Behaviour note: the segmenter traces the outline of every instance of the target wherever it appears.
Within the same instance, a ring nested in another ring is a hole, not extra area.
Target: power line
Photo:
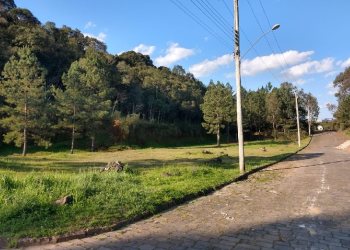
[[[225,6],[228,11],[232,16],[233,18],[233,14],[234,15],[232,10],[230,9],[225,1],[226,0],[222,0],[222,2],[223,2]]]
[[[253,44],[248,37],[245,31],[241,28],[240,27],[241,32],[243,35],[243,36],[247,41],[248,42],[255,53],[259,58],[259,59],[265,66],[267,70],[276,81],[276,82],[280,82],[281,80],[276,77],[276,76],[268,66],[266,62],[255,47],[254,48]],[[231,15],[233,19],[233,12],[229,7],[225,1],[226,0],[222,0],[223,4],[224,4],[227,11],[231,14]]]
[[[247,35],[241,27],[241,31],[243,35],[250,45],[255,53],[259,58],[259,59],[266,67],[266,68],[271,75],[276,81],[277,82],[282,82],[281,79],[280,79],[277,77],[276,76],[268,66],[266,62],[253,45],[253,44],[250,40]]]
[[[221,21],[224,25],[228,25],[230,27],[230,31],[233,35],[233,28],[232,24],[223,17],[211,3],[207,0],[200,0],[206,2],[206,4],[211,11],[214,12],[215,15],[220,19],[221,19]]]
[[[259,27],[262,33],[266,33],[265,32],[261,25],[259,20],[256,15],[249,0],[246,0],[246,2],[247,2],[252,13],[255,19],[255,20]],[[267,37],[265,35],[264,38],[266,41],[272,52],[275,54],[274,50],[271,45]],[[271,28],[270,26],[269,28]]]
[[[200,2],[196,2],[202,6],[197,5],[195,1],[193,0],[191,0],[191,1],[207,18],[213,22],[215,26],[221,30],[230,40],[232,39],[232,35],[226,31],[225,30],[217,20],[216,18],[212,16],[212,13],[205,8]]]
[[[278,41],[275,34],[273,32],[273,36],[278,48],[280,53],[281,53],[284,60],[284,62],[289,68],[289,65],[286,60],[284,54],[283,52],[282,54],[282,51]],[[261,1],[262,0],[259,0],[260,5],[266,18],[269,25],[271,28],[271,23],[266,12],[264,7]]]
[[[191,11],[185,6],[180,2],[175,0],[169,0],[188,16],[204,29],[219,41],[221,45],[222,45],[228,48],[232,49],[231,45],[224,38],[214,31],[213,32],[212,28],[205,23],[199,18]]]
[[[262,27],[258,18],[255,13],[253,8],[252,5],[251,5],[249,0],[246,0],[246,2],[247,2],[252,13],[255,19],[255,20],[259,27],[263,35],[265,33],[263,28]],[[266,41],[270,49],[273,54],[277,54],[276,53],[272,47],[268,38],[266,37],[268,36],[264,36],[264,38]],[[279,65],[284,69],[286,69],[283,64],[283,62],[282,64],[279,58],[278,59]],[[270,29],[273,27],[271,26],[268,28]]]

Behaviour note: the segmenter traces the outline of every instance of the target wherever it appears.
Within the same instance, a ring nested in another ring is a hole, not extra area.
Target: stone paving
[[[148,219],[133,224],[121,230],[102,234],[92,237],[55,244],[30,247],[26,249],[138,249],[142,250],[155,249],[284,249],[350,249],[350,152],[336,149],[345,139],[340,134],[330,133],[319,136],[315,136],[310,146],[296,155],[283,162],[275,165],[251,176],[248,180],[232,184],[210,195],[200,198]]]

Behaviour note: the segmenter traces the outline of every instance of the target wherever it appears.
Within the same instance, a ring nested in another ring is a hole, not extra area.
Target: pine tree
[[[110,79],[112,78],[112,72],[111,67],[108,63],[106,58],[103,53],[89,49],[86,53],[85,57],[75,62],[73,62],[68,72],[64,75],[62,79],[65,86],[65,91],[59,90],[55,90],[58,109],[63,116],[60,125],[72,130],[71,153],[73,153],[75,137],[77,131],[85,131],[90,136],[91,142],[91,150],[94,152],[96,132],[101,126],[105,117],[107,116],[111,108],[111,103],[109,99],[112,93],[112,90],[109,86]]]
[[[62,76],[62,80],[64,84],[65,90],[57,88],[54,91],[56,102],[56,107],[60,116],[58,127],[62,127],[64,128],[71,129],[72,133],[71,142],[71,154],[73,154],[74,150],[76,134],[84,127],[84,122],[87,118],[86,117],[88,114],[84,111],[85,105],[85,97],[88,92],[88,90],[85,84],[83,84],[80,78],[81,72],[78,61],[73,62],[68,72]]]
[[[205,94],[204,99],[204,103],[200,106],[203,113],[204,124],[203,122],[202,125],[209,133],[217,135],[217,146],[220,146],[220,129],[225,127],[224,122],[233,122],[234,112],[234,105],[232,91],[231,87],[227,84],[226,86],[218,81],[216,85],[211,81]]]
[[[112,73],[113,71],[112,67],[103,53],[95,51],[91,49],[87,51],[85,58],[79,60],[80,65],[84,72],[81,77],[82,82],[87,85],[87,96],[85,96],[87,117],[87,123],[85,124],[85,128],[91,140],[91,151],[94,151],[95,145],[96,131],[100,128],[103,123],[103,121],[107,116],[111,110],[111,102],[109,98],[112,96],[113,92],[109,85],[110,81],[114,77]]]
[[[36,57],[28,47],[18,49],[17,54],[11,57],[9,61],[5,65],[2,75],[2,79],[0,87],[0,94],[4,97],[5,105],[2,109],[6,113],[5,117],[1,119],[1,124],[8,130],[4,137],[4,141],[8,143],[14,142],[16,146],[23,146],[23,157],[27,152],[27,143],[30,138],[39,144],[44,141],[41,135],[41,131],[46,125],[47,121],[45,101],[46,94],[45,87],[45,69],[41,67]]]

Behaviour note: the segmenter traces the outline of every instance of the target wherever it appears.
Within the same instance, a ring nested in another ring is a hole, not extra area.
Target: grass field
[[[94,227],[109,225],[144,214],[154,213],[160,207],[191,194],[198,194],[207,189],[216,187],[233,179],[239,175],[237,152],[237,145],[224,145],[218,148],[213,145],[189,146],[190,147],[130,149],[120,151],[112,150],[92,153],[84,151],[78,151],[72,155],[66,150],[30,152],[25,158],[18,154],[11,154],[11,150],[2,150],[0,154],[0,235],[14,240],[23,237],[36,237],[56,235]],[[245,146],[247,170],[263,165],[272,163],[296,151],[299,147],[294,143],[266,141],[248,142]],[[111,160],[120,160],[128,165],[122,173],[110,172],[104,172],[100,173],[99,169]],[[54,201],[66,195],[73,195],[74,201],[73,205],[55,206]],[[218,157],[222,159],[221,163],[213,161]],[[203,150],[208,150],[212,154],[204,154]],[[309,139],[305,139],[302,143],[306,145]],[[266,152],[262,151],[262,147],[266,147]]]

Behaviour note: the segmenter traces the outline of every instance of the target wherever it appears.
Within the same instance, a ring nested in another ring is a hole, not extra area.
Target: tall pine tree
[[[233,122],[234,110],[234,101],[231,87],[227,84],[226,86],[218,81],[216,85],[211,81],[205,94],[204,99],[204,103],[200,106],[203,113],[204,124],[203,122],[202,125],[209,133],[217,135],[217,146],[220,146],[220,129],[225,127],[224,122]]]
[[[65,89],[64,91],[56,89],[55,93],[58,109],[62,115],[60,125],[67,128],[71,129],[72,133],[71,146],[71,152],[73,154],[76,132],[84,131],[91,137],[91,150],[94,151],[96,133],[102,124],[104,119],[108,114],[111,108],[111,103],[109,98],[112,94],[112,90],[109,86],[110,81],[113,77],[113,71],[104,54],[90,49],[86,53],[85,57],[75,62],[73,62],[69,70],[62,78]]]
[[[14,142],[16,146],[23,146],[23,157],[27,152],[27,148],[28,140],[33,140],[40,144],[43,140],[41,134],[41,130],[46,127],[47,120],[45,106],[45,99],[46,95],[45,86],[45,69],[41,67],[36,57],[28,47],[18,49],[17,54],[11,57],[9,61],[5,65],[4,69],[2,73],[2,78],[0,88],[0,94],[4,97],[5,105],[1,108],[7,115],[1,121],[2,126],[6,128],[7,132],[4,136],[4,141],[8,143]]]
[[[86,105],[85,99],[87,95],[88,91],[87,87],[81,80],[81,76],[82,72],[79,66],[79,62],[73,62],[68,72],[63,75],[62,80],[64,84],[65,90],[58,88],[54,90],[56,105],[60,118],[58,123],[58,127],[66,128],[67,129],[71,129],[72,136],[71,139],[71,154],[73,154],[75,145],[75,140],[77,132],[79,133],[84,127],[84,122],[87,118],[88,113],[84,111]]]

